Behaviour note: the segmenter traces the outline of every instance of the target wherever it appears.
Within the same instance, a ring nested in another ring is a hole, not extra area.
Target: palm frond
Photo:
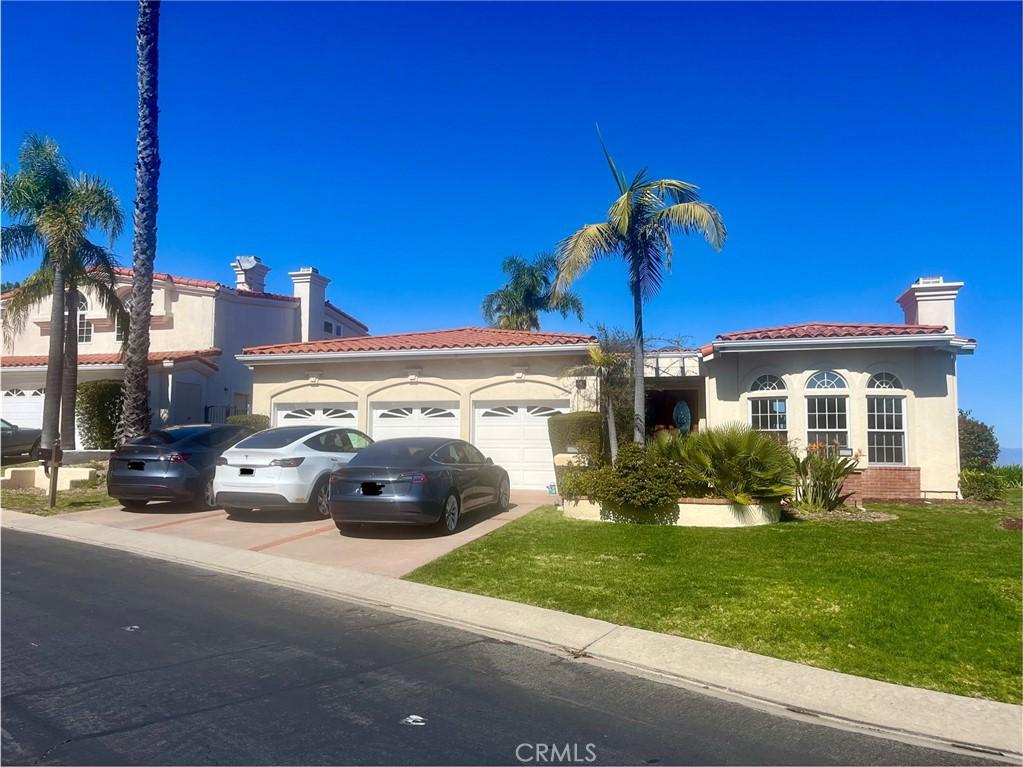
[[[670,229],[687,234],[694,233],[700,233],[712,247],[719,251],[723,246],[727,236],[727,232],[721,216],[713,206],[700,201],[677,203],[669,206],[655,215],[654,221],[663,224]]]
[[[554,286],[554,294],[563,293],[577,277],[597,260],[614,255],[620,249],[621,237],[608,222],[586,225],[560,243],[557,249],[558,273]]]
[[[5,345],[10,347],[14,338],[22,332],[32,311],[53,294],[53,276],[52,271],[41,269],[28,276],[18,289],[3,303],[3,335]]]
[[[72,202],[79,210],[86,229],[98,228],[108,236],[112,244],[123,230],[124,220],[123,212],[118,197],[109,185],[98,177],[81,173],[74,183],[71,194]]]
[[[41,254],[44,245],[35,227],[31,224],[15,224],[1,228],[0,236],[0,262],[7,263],[16,260],[30,258]]]
[[[624,174],[618,169],[608,150],[603,138],[598,124],[595,124],[597,135],[607,162],[617,185],[620,193],[624,194],[629,187],[626,183]]]
[[[650,181],[646,185],[653,193],[668,203],[696,202],[699,198],[697,186],[686,182],[674,179],[660,179],[654,181]]]

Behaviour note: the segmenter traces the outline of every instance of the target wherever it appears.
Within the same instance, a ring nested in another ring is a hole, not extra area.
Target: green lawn
[[[544,507],[408,575],[409,580],[518,601],[656,631],[680,635],[876,679],[1017,703],[1021,701],[1021,533],[999,528],[1001,518],[1020,515],[1019,489],[1001,505],[876,505],[870,509],[895,513],[900,519],[886,522],[796,521],[749,529],[710,529],[639,526],[567,520],[552,507]]]
[[[0,494],[0,507],[26,513],[31,513],[44,516],[120,505],[116,500],[106,494],[105,465],[99,464],[87,464],[99,470],[97,478],[86,485],[58,492],[56,508],[52,509],[48,508],[46,490],[32,489],[15,490],[5,489]]]

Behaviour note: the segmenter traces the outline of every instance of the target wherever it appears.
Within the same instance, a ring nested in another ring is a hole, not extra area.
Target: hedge
[[[548,428],[550,443],[554,454],[569,453],[568,447],[578,448],[578,453],[589,459],[591,464],[599,464],[604,462],[605,446],[603,419],[600,413],[587,411],[580,411],[553,415],[548,418]]]
[[[260,414],[241,414],[229,416],[226,420],[228,424],[245,426],[251,429],[255,432],[264,430],[270,428],[270,420],[268,416]]]
[[[77,388],[76,405],[76,418],[83,449],[114,449],[116,427],[121,411],[121,382],[114,379],[80,383]]]
[[[1002,498],[1006,486],[1002,478],[995,473],[965,469],[960,473],[960,489],[964,498],[983,501],[994,501]]]

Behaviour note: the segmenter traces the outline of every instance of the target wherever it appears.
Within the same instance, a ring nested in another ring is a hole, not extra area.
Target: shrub
[[[683,492],[692,497],[713,496],[725,498],[737,504],[748,505],[759,500],[779,500],[793,494],[794,470],[791,452],[768,435],[756,431],[745,425],[734,424],[690,434],[686,437],[663,433],[652,441],[651,453],[679,468]]]
[[[824,448],[810,448],[803,458],[793,457],[797,480],[795,498],[795,506],[806,511],[831,511],[843,505],[852,493],[841,494],[841,491],[845,481],[857,467],[857,462],[851,458],[839,457],[835,451]]]
[[[121,410],[121,381],[103,380],[78,384],[75,410],[76,418],[84,449],[113,449],[115,445],[115,433]]]
[[[1023,487],[1023,466],[1017,465],[996,466],[990,471],[1003,479],[1005,487],[1016,488]]]
[[[226,420],[228,424],[244,426],[256,432],[270,428],[270,420],[268,416],[260,414],[241,414],[229,416]]]
[[[964,498],[983,501],[996,501],[1002,498],[1005,487],[1004,480],[996,473],[966,469],[961,472],[959,484],[961,492]]]
[[[592,465],[598,465],[605,462],[605,444],[603,420],[599,412],[580,411],[553,415],[548,418],[548,432],[553,454],[567,453],[569,447],[576,447],[581,455],[587,458]]]
[[[591,470],[587,479],[589,496],[601,505],[603,514],[615,521],[662,524],[673,524],[678,515],[677,500],[680,494],[680,477],[676,467],[634,443],[628,443],[621,446],[616,463]]]
[[[557,487],[559,493],[563,498],[576,499],[582,497],[588,497],[591,493],[593,475],[596,471],[590,468],[570,466],[556,467]]]
[[[972,417],[970,411],[959,410],[958,424],[960,447],[960,460],[962,469],[986,471],[992,468],[999,455],[999,446],[992,427]]]

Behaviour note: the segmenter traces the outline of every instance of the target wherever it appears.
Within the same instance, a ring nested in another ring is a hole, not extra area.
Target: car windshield
[[[163,430],[151,432],[143,436],[130,441],[128,444],[135,445],[153,445],[158,446],[176,443],[202,433],[209,430],[209,426],[203,426],[199,427],[173,427]]]
[[[245,439],[235,445],[236,448],[262,449],[271,449],[280,448],[288,445],[318,431],[323,430],[324,426],[296,426],[271,429],[260,432]]]
[[[424,457],[435,448],[436,443],[422,444],[392,440],[369,445],[356,454],[354,458],[349,462],[348,466],[411,467],[419,465]]]

